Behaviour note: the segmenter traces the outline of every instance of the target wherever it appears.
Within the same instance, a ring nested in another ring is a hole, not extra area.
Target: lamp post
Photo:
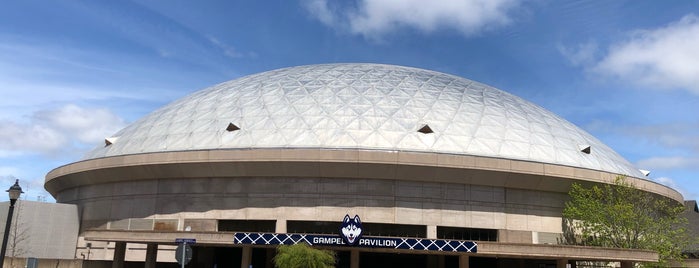
[[[6,223],[5,228],[4,236],[3,237],[2,246],[0,250],[0,268],[4,267],[4,261],[6,250],[8,240],[9,236],[10,228],[11,223],[15,204],[17,200],[23,192],[21,188],[18,183],[18,180],[16,180],[15,184],[10,187],[7,191],[9,194],[10,204]]]

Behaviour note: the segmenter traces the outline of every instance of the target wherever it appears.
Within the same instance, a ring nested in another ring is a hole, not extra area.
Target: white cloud
[[[47,127],[41,124],[25,124],[9,121],[0,122],[0,138],[4,141],[0,147],[1,155],[12,155],[12,153],[16,153],[36,151],[52,151],[58,149],[60,145],[65,144],[67,140],[65,136],[60,134],[57,130]]]
[[[228,57],[233,59],[245,57],[245,54],[242,53],[238,51],[238,50],[231,46],[222,42],[216,38],[211,36],[207,37],[211,43],[223,51],[224,55]]]
[[[619,133],[628,137],[637,137],[642,139],[648,143],[662,146],[668,148],[678,149],[693,154],[699,154],[699,139],[695,138],[699,135],[699,123],[693,122],[680,122],[644,125],[622,125],[617,123],[602,121],[597,121],[592,124],[588,125],[589,129],[593,129],[599,131],[603,131]]]
[[[653,180],[656,182],[669,187],[678,191],[686,199],[684,200],[692,199],[695,197],[692,195],[683,188],[672,179],[667,177],[660,177]]]
[[[653,157],[638,161],[637,166],[646,169],[680,169],[684,168],[693,169],[699,168],[699,158],[675,157]]]
[[[83,108],[75,105],[67,105],[56,109],[39,111],[33,114],[28,122],[18,122],[6,120],[0,123],[0,140],[4,140],[0,145],[0,151],[7,155],[10,154],[37,153],[50,154],[78,147],[97,144],[105,137],[112,134],[122,128],[125,124],[124,120],[106,109]]]
[[[330,26],[342,28],[346,27],[353,33],[363,35],[370,38],[378,38],[384,34],[391,32],[403,27],[414,28],[424,32],[432,32],[439,29],[451,29],[456,30],[467,36],[479,33],[485,30],[506,25],[511,22],[510,11],[519,6],[519,1],[513,0],[437,0],[433,1],[413,0],[360,0],[355,7],[331,8],[327,0],[307,0],[304,5],[307,11],[323,23]],[[335,10],[344,10],[339,12]]]
[[[336,17],[330,9],[328,5],[327,0],[308,0],[303,2],[304,8],[314,16],[322,23],[328,26],[333,26],[336,22]]]
[[[0,178],[4,178],[9,176],[10,175],[19,174],[19,169],[15,167],[9,166],[0,166]]]
[[[558,45],[557,47],[560,53],[564,55],[574,66],[584,66],[593,63],[599,51],[597,43],[591,41],[586,43],[583,43],[574,48],[568,48],[562,45]]]
[[[75,105],[67,105],[56,110],[40,111],[35,114],[36,121],[48,123],[51,127],[78,139],[82,143],[93,143],[102,140],[106,135],[110,135],[122,128],[125,124],[124,120],[106,109],[88,109],[79,107]]]
[[[605,77],[610,77],[642,86],[664,89],[682,89],[699,95],[699,53],[697,53],[699,46],[699,19],[696,15],[690,14],[673,23],[661,28],[646,30],[633,31],[626,40],[614,44],[609,47],[606,54],[602,58],[586,67],[593,73]],[[587,47],[582,46],[577,53],[562,53],[575,62],[575,55],[585,55]]]
[[[161,84],[158,69],[129,55],[119,53],[115,54],[91,49],[64,47],[35,40],[31,45],[24,41],[15,41],[13,37],[0,34],[0,39],[8,39],[8,42],[0,43],[0,91],[3,95],[0,99],[0,115],[4,117],[30,113],[40,107],[62,103],[122,98],[151,101],[159,101],[176,97],[182,93],[162,86],[152,86]],[[103,68],[109,63],[118,60],[121,64],[113,68]]]

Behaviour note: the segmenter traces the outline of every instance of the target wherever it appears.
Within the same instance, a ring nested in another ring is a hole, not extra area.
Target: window
[[[233,232],[261,232],[274,233],[276,226],[276,220],[218,220],[218,231]]]
[[[372,223],[363,223],[363,235],[372,236],[378,236],[401,237],[412,237],[425,238],[427,237],[426,232],[427,229],[425,225],[416,225],[394,224]]]
[[[321,221],[287,221],[287,233],[296,233],[319,234],[339,234],[340,230],[341,222]]]
[[[458,227],[447,227],[437,226],[437,237],[440,239],[468,240],[477,241],[497,241],[497,230],[493,229],[462,228]]]

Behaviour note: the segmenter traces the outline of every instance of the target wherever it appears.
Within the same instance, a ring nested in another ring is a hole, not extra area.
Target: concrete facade
[[[10,234],[8,240],[7,257],[26,258],[31,257],[49,259],[74,259],[79,227],[78,206],[68,204],[50,203],[18,200],[15,206]],[[0,202],[0,230],[4,230],[9,206],[9,202]]]
[[[125,261],[145,261],[148,243],[159,244],[157,258],[161,262],[170,262],[174,260],[173,242],[152,239],[154,232],[174,232],[178,235],[219,234],[218,220],[268,220],[276,222],[275,232],[285,233],[287,221],[339,221],[344,214],[359,214],[367,222],[376,223],[421,225],[431,231],[439,227],[454,227],[495,229],[498,233],[498,243],[481,244],[479,256],[533,258],[556,258],[545,248],[537,253],[537,245],[557,244],[562,232],[561,212],[571,183],[611,183],[616,175],[598,171],[502,159],[422,153],[405,153],[375,151],[295,150],[248,150],[244,151],[175,152],[105,158],[80,162],[56,169],[49,174],[46,188],[57,192],[57,200],[62,203],[75,204],[80,208],[81,232],[77,254],[86,253],[86,243],[91,243],[90,260],[112,260],[116,241],[133,242],[126,245]],[[568,256],[580,260],[621,260],[617,252],[600,249],[570,248],[580,254]],[[628,178],[640,188],[678,200],[682,196],[670,188],[645,180]],[[643,255],[633,260],[648,261],[658,256],[647,253],[633,253]],[[220,245],[230,245],[232,237],[210,243]],[[133,234],[144,232],[150,240],[139,240]],[[436,231],[428,232],[426,238],[436,238]],[[559,245],[556,251],[567,250]],[[187,226],[191,232],[182,234]],[[98,178],[103,183],[92,183]],[[526,253],[529,246],[534,251]]]

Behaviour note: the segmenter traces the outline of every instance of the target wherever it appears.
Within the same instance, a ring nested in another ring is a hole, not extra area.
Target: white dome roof
[[[287,68],[251,75],[201,90],[161,108],[123,129],[110,138],[110,145],[97,148],[87,155],[86,159],[141,153],[217,149],[294,148],[352,149],[427,152],[506,158],[579,167],[639,177],[644,177],[634,166],[591,135],[549,111],[513,95],[489,86],[456,76],[421,69],[379,64],[324,64]],[[417,131],[426,125],[434,132],[427,134]],[[581,152],[581,147],[591,146],[590,154]],[[234,125],[240,129],[228,132],[229,123]]]

